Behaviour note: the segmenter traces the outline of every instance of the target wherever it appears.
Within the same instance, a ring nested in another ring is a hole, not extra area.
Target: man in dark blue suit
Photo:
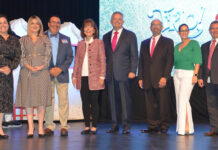
[[[123,134],[128,134],[130,133],[129,117],[130,109],[129,105],[131,101],[129,79],[135,78],[136,71],[138,63],[138,56],[137,41],[136,36],[134,33],[123,28],[123,14],[120,12],[113,12],[111,19],[111,23],[113,27],[113,30],[107,33],[103,36],[103,40],[105,45],[106,55],[107,66],[106,79],[108,86],[108,93],[111,109],[112,120],[113,124],[111,129],[106,132],[109,133],[113,133],[119,131],[118,116],[118,101],[120,96],[121,100],[122,118]]]
[[[67,123],[69,112],[69,108],[68,91],[69,75],[68,68],[69,68],[71,64],[73,59],[73,55],[71,43],[70,38],[60,33],[59,32],[61,22],[59,17],[57,16],[51,16],[48,24],[49,30],[44,34],[48,35],[49,38],[51,42],[52,48],[52,57],[50,63],[50,71],[52,87],[52,106],[46,108],[45,121],[45,127],[46,125],[45,134],[48,135],[53,135],[55,127],[55,124],[53,123],[55,94],[55,85],[57,90],[58,96],[59,117],[61,125],[60,127],[61,129],[61,136],[66,136],[68,135],[68,131],[69,125],[68,127]]]
[[[198,83],[200,87],[206,86],[207,105],[210,123],[210,131],[206,133],[203,134],[206,136],[213,136],[218,135],[218,91],[218,58],[217,60],[218,54],[218,21],[213,21],[210,25],[209,31],[211,35],[212,39],[201,46],[202,52],[202,58],[203,62],[200,68],[199,73],[199,78]]]

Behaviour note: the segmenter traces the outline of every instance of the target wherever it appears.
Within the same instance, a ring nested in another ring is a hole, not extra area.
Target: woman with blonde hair
[[[28,21],[28,34],[20,39],[22,53],[21,57],[21,61],[20,65],[21,67],[16,97],[16,107],[23,107],[26,109],[28,124],[28,130],[27,137],[29,138],[33,137],[34,128],[33,115],[33,108],[36,107],[38,114],[38,131],[39,137],[44,137],[43,123],[45,112],[45,108],[51,105],[51,87],[49,69],[49,64],[51,57],[51,45],[48,37],[43,34],[43,26],[41,21],[38,16],[31,16]]]

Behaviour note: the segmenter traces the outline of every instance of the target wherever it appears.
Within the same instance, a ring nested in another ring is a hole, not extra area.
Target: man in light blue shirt
[[[67,136],[69,127],[67,124],[68,117],[69,113],[69,108],[68,91],[69,75],[68,68],[69,68],[72,62],[73,58],[73,53],[70,38],[60,33],[59,34],[60,26],[61,22],[59,17],[57,16],[52,16],[49,20],[48,25],[49,29],[46,33],[50,39],[52,47],[52,56],[49,67],[50,71],[52,88],[52,106],[46,108],[45,121],[45,135],[53,135],[56,126],[53,121],[54,114],[55,92],[55,85],[57,90],[58,96],[58,105],[60,125],[61,132],[61,136]]]

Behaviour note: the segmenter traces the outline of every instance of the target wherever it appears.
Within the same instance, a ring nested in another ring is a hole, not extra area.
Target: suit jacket
[[[105,85],[100,85],[99,83],[99,79],[100,77],[104,77],[105,79],[106,69],[106,62],[104,45],[103,41],[98,39],[94,39],[94,40],[88,47],[88,73],[89,71],[88,79],[89,89],[92,90],[97,90],[104,89],[105,87]],[[81,89],[81,79],[82,67],[86,50],[86,44],[84,40],[82,42],[81,40],[78,44],[75,60],[74,69],[72,77],[77,79],[76,87],[77,89]]]
[[[172,40],[161,35],[161,36],[156,45],[153,54],[152,59],[150,56],[150,42],[151,38],[142,41],[140,51],[139,67],[138,74],[138,78],[139,80],[143,80],[143,83],[144,89],[148,89],[152,87],[157,88],[159,87],[159,82],[161,77],[164,77],[168,79],[171,77],[171,73],[174,61],[173,53],[174,51],[174,45]]]
[[[60,33],[59,34],[59,39],[58,52],[57,56],[56,65],[54,65],[53,60],[53,55],[51,58],[50,64],[49,68],[57,67],[61,68],[62,71],[60,75],[58,76],[57,77],[58,82],[63,83],[68,83],[69,81],[69,73],[68,69],[70,66],[73,60],[73,52],[70,39],[69,37],[64,35]],[[51,76],[51,80],[54,80],[54,78],[55,77]],[[48,32],[45,32],[46,35],[48,35]]]
[[[128,74],[131,72],[136,73],[136,71],[138,63],[138,55],[137,42],[136,35],[132,32],[125,29],[124,28],[120,36],[115,49],[115,52],[113,52],[111,42],[111,37],[112,31],[111,31],[107,33],[103,36],[103,40],[105,45],[106,55],[106,65],[107,69],[106,76],[107,81],[113,80],[112,79],[113,75],[115,79],[119,81],[127,81],[128,79]]]
[[[199,70],[199,79],[203,79],[204,83],[205,86],[207,84],[207,80],[209,73],[209,71],[207,67],[208,63],[208,60],[210,48],[211,41],[208,41],[208,42],[204,44],[201,46],[202,54],[202,58],[203,62]],[[218,84],[218,58],[217,60],[218,56],[218,44],[217,44],[213,53],[211,60],[211,69],[210,74],[211,76],[210,75],[213,84]]]

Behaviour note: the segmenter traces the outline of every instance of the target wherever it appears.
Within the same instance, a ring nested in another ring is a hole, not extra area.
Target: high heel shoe
[[[3,134],[5,135],[0,135],[0,139],[8,139],[9,137],[10,136]]]
[[[86,130],[81,131],[81,134],[89,134],[90,133],[90,129]]]
[[[45,137],[45,134],[38,134],[38,137],[41,138]]]
[[[34,136],[35,127],[33,130],[33,134],[27,134],[27,138],[33,138]]]

